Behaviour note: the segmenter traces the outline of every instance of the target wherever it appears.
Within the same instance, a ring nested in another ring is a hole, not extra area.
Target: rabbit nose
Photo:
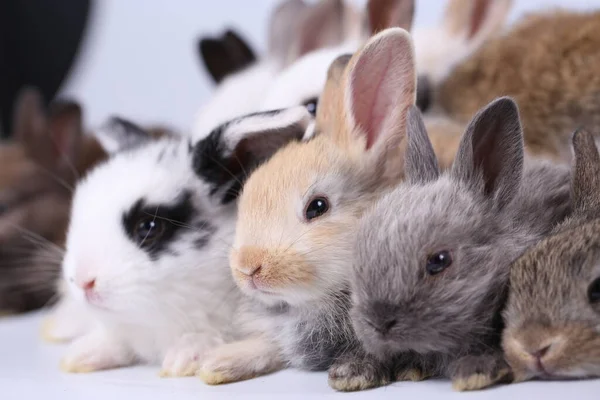
[[[376,332],[383,336],[387,335],[392,328],[397,325],[397,320],[395,319],[386,319],[388,320],[378,321],[379,322],[375,323],[372,321],[368,320],[366,321],[368,325],[372,327]]]
[[[255,275],[262,269],[262,265],[260,264],[255,265],[245,266],[245,268],[241,268],[240,271],[241,272],[249,277],[253,277]]]
[[[87,293],[93,291],[95,288],[96,280],[94,279],[89,279],[91,280],[86,280],[82,282],[80,282],[79,286]]]
[[[538,359],[542,359],[548,352],[551,347],[551,345],[548,345],[546,346],[530,353],[534,358]]]

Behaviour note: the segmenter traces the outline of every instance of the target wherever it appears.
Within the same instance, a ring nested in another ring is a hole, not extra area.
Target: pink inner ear
[[[386,127],[387,118],[392,117],[397,106],[401,103],[410,102],[412,99],[407,91],[411,86],[409,80],[414,79],[413,72],[410,68],[407,55],[411,50],[403,40],[387,40],[388,43],[383,43],[369,48],[364,51],[354,68],[351,81],[351,92],[352,110],[355,122],[366,135],[367,149],[371,148],[377,141]]]
[[[471,10],[470,27],[468,34],[468,38],[471,39],[477,34],[482,27],[485,18],[490,5],[489,0],[476,0],[473,5],[473,9]]]

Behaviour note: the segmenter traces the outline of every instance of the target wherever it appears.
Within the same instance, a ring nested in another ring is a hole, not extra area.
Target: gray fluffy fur
[[[506,297],[510,263],[570,213],[569,167],[524,160],[523,140],[516,103],[508,98],[501,98],[491,103],[474,117],[464,134],[451,171],[440,173],[419,112],[413,108],[409,117],[406,163],[407,181],[385,196],[363,218],[359,228],[352,283],[353,301],[352,320],[356,331],[366,350],[381,360],[400,356],[396,374],[407,368],[421,368],[424,376],[445,376],[457,380],[476,374],[496,375],[504,364],[499,344],[501,325],[500,312]],[[426,261],[430,255],[441,250],[451,251],[453,264],[434,277],[425,272]]]

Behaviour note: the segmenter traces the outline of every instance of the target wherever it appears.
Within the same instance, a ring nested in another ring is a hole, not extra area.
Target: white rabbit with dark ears
[[[360,17],[351,4],[344,0],[320,0],[311,4],[301,0],[283,0],[276,6],[270,18],[268,30],[268,53],[253,62],[246,63],[244,67],[225,76],[208,102],[200,108],[193,125],[193,132],[196,137],[202,137],[220,124],[230,119],[261,110],[279,109],[301,104],[283,104],[268,108],[259,107],[265,96],[265,92],[279,72],[305,54],[321,48],[338,45],[346,38],[356,36],[361,27]],[[201,53],[204,62],[209,70],[216,70],[223,67],[225,49],[221,46],[205,46]],[[239,42],[234,46],[239,53]]]
[[[512,378],[500,346],[502,323],[500,312],[505,302],[511,262],[571,213],[568,166],[524,160],[523,138],[516,104],[510,98],[501,98],[491,103],[474,117],[464,133],[452,168],[444,173],[440,171],[419,111],[414,108],[410,112],[407,133],[409,139],[405,157],[406,182],[384,197],[362,218],[357,238],[352,281],[353,308],[352,315],[353,325],[366,351],[384,361],[400,356],[395,372],[397,377],[415,379],[431,376],[450,377],[457,390],[475,390]]]
[[[232,316],[238,304],[238,295],[228,267],[227,256],[236,217],[236,196],[243,182],[252,169],[286,143],[301,138],[311,117],[303,107],[274,111],[242,117],[219,126],[205,138],[195,144],[184,138],[170,138],[153,141],[143,131],[135,129],[105,129],[104,143],[120,144],[126,148],[116,152],[110,160],[93,170],[76,188],[62,269],[71,297],[84,306],[94,321],[93,329],[72,343],[62,361],[62,368],[69,372],[84,372],[125,366],[139,362],[162,363],[162,376],[192,375],[206,350],[231,338],[233,334]]]

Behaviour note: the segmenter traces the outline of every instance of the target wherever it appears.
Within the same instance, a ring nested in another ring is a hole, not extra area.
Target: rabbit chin
[[[290,284],[284,287],[272,287],[259,281],[253,281],[252,278],[246,277],[241,278],[236,276],[236,282],[238,286],[244,294],[257,300],[266,305],[271,306],[284,303],[297,307],[312,303],[320,300],[322,293],[307,285],[296,285]]]

